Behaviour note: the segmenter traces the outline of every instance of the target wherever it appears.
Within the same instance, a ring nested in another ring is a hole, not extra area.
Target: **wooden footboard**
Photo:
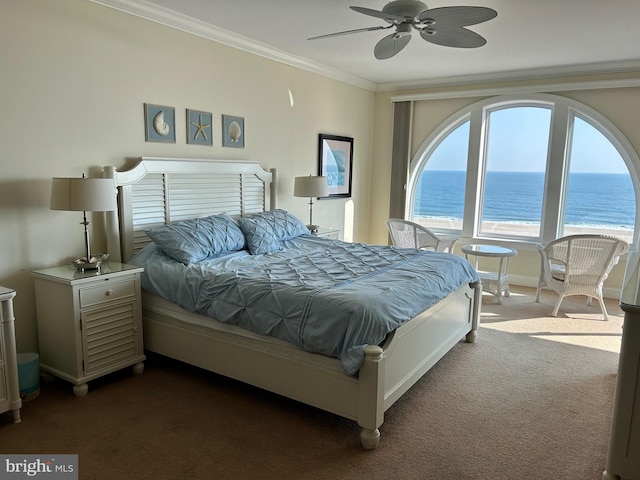
[[[144,340],[146,349],[258,387],[356,421],[362,427],[361,442],[364,448],[373,449],[378,446],[385,411],[466,335],[467,341],[474,342],[478,323],[481,291],[479,285],[465,286],[394,332],[382,347],[368,345],[364,362],[356,378],[343,372],[337,359],[328,367],[325,361],[319,361],[319,355],[303,351],[291,346],[281,345],[265,347],[259,340],[248,340],[229,333],[179,324],[164,313],[146,308],[143,302]]]
[[[382,347],[367,347],[365,362],[359,372],[359,389],[361,397],[360,408],[357,420],[362,429],[361,441],[364,448],[373,449],[377,447],[380,435],[378,430],[384,419],[384,412],[390,407],[451,349],[465,336],[468,343],[476,341],[479,322],[482,291],[480,281],[463,287],[399,328],[390,336]]]

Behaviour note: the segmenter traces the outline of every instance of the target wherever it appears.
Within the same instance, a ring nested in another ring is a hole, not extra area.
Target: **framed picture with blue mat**
[[[190,144],[205,145],[209,146],[213,145],[212,136],[212,113],[188,109],[186,110],[187,126],[187,143]]]

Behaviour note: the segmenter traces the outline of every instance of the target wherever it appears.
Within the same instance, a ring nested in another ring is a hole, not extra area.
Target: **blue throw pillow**
[[[310,232],[302,221],[284,210],[277,209],[272,211],[262,212],[246,216],[239,219],[239,223],[240,227],[244,233],[250,253],[255,255],[274,252],[282,249],[281,241],[288,240]]]
[[[244,235],[235,220],[226,214],[221,214],[207,217],[182,221],[149,230],[145,232],[165,253],[181,263],[188,265],[221,253],[236,251],[245,248],[246,242]]]

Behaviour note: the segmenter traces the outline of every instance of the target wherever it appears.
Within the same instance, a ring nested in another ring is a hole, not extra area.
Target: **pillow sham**
[[[309,234],[309,231],[302,221],[285,210],[277,209],[275,210],[253,214],[243,217],[238,220],[239,225],[245,236],[250,253],[255,255],[274,252],[282,249],[281,241],[288,240],[304,234]]]
[[[168,255],[186,265],[197,262],[217,254],[240,250],[246,248],[246,241],[243,233],[234,219],[226,214],[220,214],[207,217],[181,221],[149,230],[144,233]]]

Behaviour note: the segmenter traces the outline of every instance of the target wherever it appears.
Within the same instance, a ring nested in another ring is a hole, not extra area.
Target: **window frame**
[[[540,225],[539,232],[541,234],[545,207],[544,201],[545,197],[547,172],[549,168],[550,156],[550,148],[553,129],[553,105],[547,101],[535,101],[517,102],[513,101],[490,105],[483,107],[483,122],[481,132],[484,141],[482,155],[479,161],[481,165],[480,174],[480,189],[479,202],[477,206],[477,223],[474,230],[474,236],[480,238],[496,238],[488,232],[484,233],[482,229],[486,180],[488,161],[488,149],[491,131],[491,115],[497,112],[514,108],[537,108],[544,109],[549,111],[549,125],[547,155],[545,161],[545,166],[543,186]],[[534,241],[539,242],[541,239],[541,235],[537,236],[512,234],[513,235],[503,235],[500,238],[519,241]]]
[[[446,119],[426,137],[412,158],[409,168],[405,211],[413,218],[413,205],[419,179],[431,156],[445,138],[465,121],[470,121],[466,181],[466,189],[461,232],[457,229],[438,229],[443,233],[454,234],[480,241],[487,240],[512,241],[518,243],[547,243],[563,235],[571,143],[574,119],[579,118],[594,127],[611,143],[625,163],[633,184],[636,203],[633,244],[637,244],[640,221],[640,206],[638,199],[640,188],[638,169],[640,159],[628,140],[614,124],[596,110],[575,100],[557,95],[540,93],[522,95],[518,94],[487,98],[474,103],[458,111]],[[551,108],[551,125],[543,192],[540,237],[509,235],[479,234],[484,179],[488,126],[488,113],[496,110],[523,106]]]

